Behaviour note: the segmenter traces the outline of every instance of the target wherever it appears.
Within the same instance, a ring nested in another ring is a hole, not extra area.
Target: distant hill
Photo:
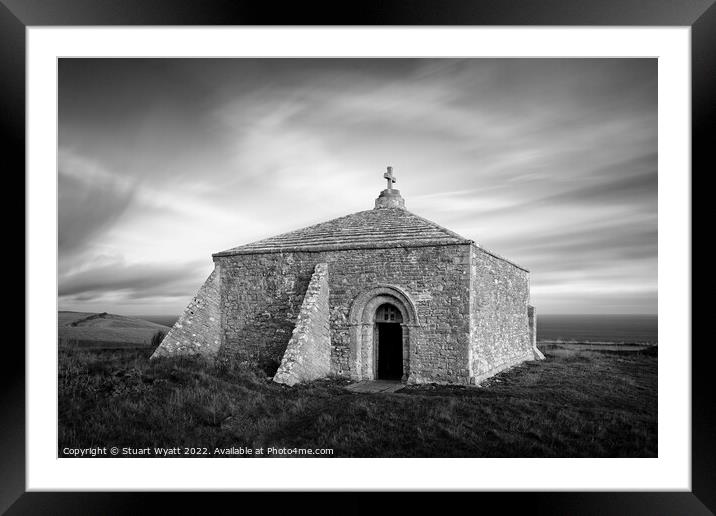
[[[140,317],[145,320],[170,327],[172,327],[176,323],[179,318],[179,315],[148,315],[142,314]]]
[[[153,335],[160,331],[167,333],[170,327],[138,318],[106,313],[93,313],[66,311],[58,311],[58,340],[61,345],[69,345],[92,346],[94,342],[97,346],[114,345],[121,347],[129,346],[150,345]]]

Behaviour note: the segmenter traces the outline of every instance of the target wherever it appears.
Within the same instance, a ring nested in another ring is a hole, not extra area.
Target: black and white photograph
[[[58,58],[57,233],[58,458],[474,458],[511,457],[658,458],[657,58]]]

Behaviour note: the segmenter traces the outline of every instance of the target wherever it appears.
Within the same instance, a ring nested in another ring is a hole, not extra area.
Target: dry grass
[[[59,377],[59,448],[101,446],[162,447],[185,446],[220,448],[235,446],[264,447],[333,448],[335,457],[655,457],[657,453],[657,357],[642,353],[612,353],[546,350],[547,361],[528,363],[494,377],[480,387],[410,386],[394,394],[362,394],[345,391],[343,380],[329,379],[290,388],[273,383],[261,373],[241,367],[216,367],[198,360],[177,358],[148,361],[149,351],[115,351],[61,350]]]
[[[78,342],[83,343],[94,343],[101,348],[103,342],[110,346],[120,347],[130,345],[149,345],[153,336],[160,331],[165,333],[169,331],[168,327],[155,323],[136,318],[104,313],[100,314],[94,313],[59,311],[58,316],[58,339],[61,344]]]

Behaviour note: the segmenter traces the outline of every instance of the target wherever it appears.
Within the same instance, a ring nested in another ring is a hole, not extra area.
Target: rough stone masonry
[[[357,380],[398,378],[407,383],[474,384],[522,361],[544,358],[536,346],[536,313],[530,302],[528,270],[451,231],[408,211],[399,191],[392,187],[396,180],[390,166],[384,176],[388,184],[376,200],[374,208],[214,254],[214,270],[152,357],[186,354],[230,357],[270,369],[276,382],[290,385],[332,375]]]

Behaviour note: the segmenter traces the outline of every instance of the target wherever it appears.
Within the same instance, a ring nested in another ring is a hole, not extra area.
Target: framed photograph
[[[313,8],[275,13],[243,3],[231,7],[190,2],[144,5],[106,1],[92,4],[5,1],[2,10],[4,109],[12,126],[10,152],[26,172],[26,341],[24,374],[5,377],[5,470],[2,506],[10,514],[27,514],[52,501],[56,513],[75,513],[77,492],[114,492],[82,496],[95,513],[124,507],[133,513],[153,491],[465,491],[498,498],[499,504],[539,506],[538,512],[708,514],[714,510],[712,397],[707,380],[708,350],[691,340],[691,169],[708,167],[707,129],[713,112],[715,9],[711,2],[641,3],[561,5],[447,3],[442,9],[368,6],[351,20]]]

